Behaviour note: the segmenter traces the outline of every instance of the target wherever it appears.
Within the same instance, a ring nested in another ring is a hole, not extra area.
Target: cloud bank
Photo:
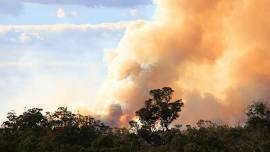
[[[108,53],[105,58],[108,65],[109,72],[104,86],[104,90],[97,103],[101,105],[114,103],[118,103],[122,105],[124,113],[130,118],[134,117],[134,112],[144,104],[144,100],[148,98],[148,93],[150,89],[159,88],[166,86],[171,86],[175,91],[174,98],[183,98],[185,105],[184,110],[181,114],[180,123],[194,123],[200,119],[209,119],[218,122],[225,122],[231,124],[235,124],[243,119],[244,112],[244,108],[253,101],[260,99],[269,100],[270,96],[270,45],[270,19],[266,16],[270,16],[270,12],[268,8],[270,5],[270,0],[262,0],[258,1],[252,0],[192,0],[156,0],[157,8],[154,21],[148,22],[138,22],[130,25],[125,35],[115,50]]]
[[[74,11],[68,12],[66,11],[62,8],[58,8],[56,12],[56,17],[60,18],[71,17],[77,17],[79,15],[78,12]]]

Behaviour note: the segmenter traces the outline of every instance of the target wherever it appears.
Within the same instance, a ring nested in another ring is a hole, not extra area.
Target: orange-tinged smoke
[[[166,86],[172,87],[175,91],[174,98],[183,98],[185,106],[181,113],[179,121],[182,123],[193,123],[200,119],[208,119],[233,124],[238,123],[243,117],[244,108],[254,100],[262,99],[267,100],[270,96],[270,12],[269,8],[270,4],[270,0],[167,0],[156,0],[157,9],[153,21],[147,22],[139,21],[130,25],[125,35],[115,50],[108,53],[106,59],[109,70],[107,79],[100,100],[103,105],[105,100],[106,104],[117,103],[122,105],[124,116],[122,121],[134,117],[134,112],[144,104],[144,100],[148,98],[148,93],[150,89],[160,88]]]

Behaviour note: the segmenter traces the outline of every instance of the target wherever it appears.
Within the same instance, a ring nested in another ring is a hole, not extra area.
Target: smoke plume
[[[269,0],[170,0],[156,0],[157,9],[153,20],[149,22],[139,21],[130,25],[125,35],[115,50],[107,52],[106,59],[108,66],[109,72],[98,104],[102,104],[109,105],[113,103],[121,104],[124,113],[127,117],[132,118],[136,110],[144,105],[144,100],[148,98],[148,94],[149,90],[166,86],[172,87],[175,91],[174,97],[183,99],[185,106],[178,121],[182,123],[193,123],[200,119],[208,119],[231,124],[235,124],[243,118],[245,107],[253,101],[261,99],[266,100],[270,98],[270,14],[269,8],[270,4]]]

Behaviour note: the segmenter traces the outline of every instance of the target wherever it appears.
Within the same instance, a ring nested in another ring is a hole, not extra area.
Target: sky
[[[155,7],[150,0],[127,1],[125,0],[95,0],[91,1],[85,0],[69,0],[65,1],[59,0],[0,0],[0,120],[4,119],[8,111],[13,110],[21,112],[26,108],[36,107],[40,107],[46,110],[53,110],[59,106],[78,107],[82,107],[86,106],[91,109],[104,82],[108,72],[106,64],[104,60],[105,53],[116,47],[124,34],[129,23],[141,20],[151,20],[155,10]]]

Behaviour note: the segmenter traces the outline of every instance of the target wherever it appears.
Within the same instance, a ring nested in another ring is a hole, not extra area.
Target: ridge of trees
[[[7,119],[2,125],[0,129],[0,151],[3,152],[270,152],[270,108],[265,102],[257,102],[247,107],[246,113],[247,119],[243,126],[238,126],[218,125],[208,120],[199,120],[195,127],[188,125],[184,128],[180,125],[172,126],[172,122],[177,119],[184,105],[181,99],[172,101],[174,91],[168,87],[160,89],[151,90],[149,99],[145,101],[145,106],[137,110],[135,114],[138,118],[138,121],[130,120],[130,128],[112,128],[104,123],[89,116],[84,116],[80,114],[74,114],[65,107],[60,107],[54,112],[49,112],[43,113],[43,109],[39,108],[28,109],[18,116],[13,110],[7,114]]]

